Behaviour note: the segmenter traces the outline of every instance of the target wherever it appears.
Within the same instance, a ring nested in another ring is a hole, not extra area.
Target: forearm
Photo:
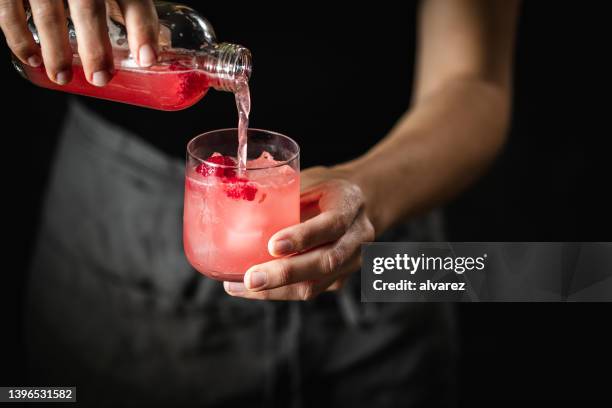
[[[478,79],[466,77],[449,80],[436,90],[420,100],[405,114],[388,136],[362,157],[336,167],[362,188],[366,198],[366,210],[378,234],[402,220],[443,203],[469,185],[491,161],[504,143],[509,114],[509,91],[503,87]]]

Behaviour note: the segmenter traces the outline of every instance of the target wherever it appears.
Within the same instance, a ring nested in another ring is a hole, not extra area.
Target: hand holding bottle
[[[7,44],[21,62],[32,67],[38,67],[44,62],[45,69],[50,80],[60,85],[67,85],[72,79],[73,52],[69,40],[66,19],[68,12],[74,25],[78,44],[78,52],[82,62],[87,81],[96,86],[104,86],[109,82],[114,71],[112,50],[108,35],[107,13],[121,13],[125,21],[130,51],[141,67],[151,66],[156,60],[158,30],[158,18],[152,0],[67,0],[68,8],[64,9],[64,2],[56,0],[30,0],[28,9],[22,0],[0,0],[0,26],[6,38]],[[38,30],[39,48],[27,26],[26,13],[31,13]]]

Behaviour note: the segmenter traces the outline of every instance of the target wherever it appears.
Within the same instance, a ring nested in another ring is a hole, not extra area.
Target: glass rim
[[[199,157],[193,153],[191,148],[193,143],[200,138],[215,133],[230,131],[235,131],[237,136],[238,128],[233,127],[231,128],[226,128],[213,130],[202,133],[192,138],[187,145],[187,152],[188,156],[199,162],[207,165],[207,166],[225,169],[238,169],[238,162],[234,166],[210,162]],[[263,167],[247,167],[247,171],[270,169],[282,166],[287,165],[299,157],[300,151],[300,145],[291,138],[281,133],[264,129],[254,128],[248,128],[246,132],[253,131],[266,133],[278,136],[289,141],[296,146],[296,152],[288,159]]]

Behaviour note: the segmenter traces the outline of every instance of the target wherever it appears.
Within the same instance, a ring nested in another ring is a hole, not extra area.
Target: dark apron
[[[39,385],[77,385],[77,398],[82,406],[231,406],[242,402],[254,406],[390,406],[452,406],[455,357],[452,311],[448,305],[410,303],[360,304],[358,272],[341,292],[324,294],[310,302],[271,302],[246,300],[226,295],[221,284],[194,271],[187,262],[181,249],[184,163],[167,157],[135,136],[110,124],[74,101],[64,126],[46,197],[43,216],[29,278],[26,327],[31,384]],[[441,240],[439,216],[429,216],[398,228],[384,239],[391,240]]]

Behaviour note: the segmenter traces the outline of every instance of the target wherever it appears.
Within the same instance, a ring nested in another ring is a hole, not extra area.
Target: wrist
[[[366,158],[362,157],[335,166],[331,169],[336,173],[338,177],[345,179],[353,183],[359,187],[364,197],[366,215],[374,227],[377,236],[386,230],[390,225],[388,221],[389,217],[386,213],[385,201],[379,193],[378,190],[380,183],[375,182],[377,177],[371,173],[376,170],[368,164]]]

